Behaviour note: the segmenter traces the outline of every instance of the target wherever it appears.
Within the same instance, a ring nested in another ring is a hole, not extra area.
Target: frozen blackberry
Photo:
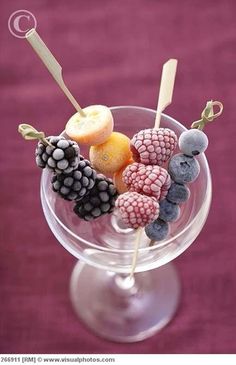
[[[103,174],[98,174],[96,178],[94,186],[85,197],[77,202],[74,208],[74,212],[82,219],[87,220],[85,221],[90,221],[99,217],[107,213],[111,213],[114,209],[116,200],[118,196],[117,191],[111,179],[107,178]]]
[[[51,136],[39,141],[35,152],[36,158],[36,162],[39,167],[43,168],[47,167],[52,170],[58,174],[63,173],[67,174],[70,173],[77,168],[79,161],[79,154],[80,150],[78,145],[75,141],[68,140],[61,136]]]
[[[63,173],[59,174],[55,174],[52,178],[51,183],[52,181],[52,189],[56,192],[63,198],[67,200],[77,200],[81,199],[94,187],[96,176],[96,172],[91,166],[89,161],[80,156],[80,161],[78,165],[77,169],[68,174]]]

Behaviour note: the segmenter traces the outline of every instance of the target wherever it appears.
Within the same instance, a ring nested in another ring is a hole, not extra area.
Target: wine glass
[[[133,259],[136,231],[124,226],[116,210],[111,214],[105,215],[91,222],[87,222],[78,218],[73,211],[74,203],[63,200],[59,195],[52,191],[51,184],[51,172],[46,169],[42,172],[41,185],[41,198],[44,214],[50,228],[63,247],[79,260],[74,269],[71,277],[70,288],[71,301],[76,312],[89,328],[99,335],[107,339],[119,342],[133,342],[142,340],[152,335],[166,325],[174,315],[180,299],[180,281],[174,265],[170,262],[188,248],[198,235],[206,221],[211,201],[211,178],[206,156],[202,154],[197,157],[201,169],[198,179],[190,185],[191,194],[190,199],[181,206],[181,214],[178,220],[170,224],[170,232],[167,238],[149,247],[149,241],[142,229],[137,263],[134,276],[130,277],[131,264]],[[131,106],[111,107],[115,125],[115,130],[131,137],[140,130],[153,127],[155,118],[155,111],[147,108]],[[174,130],[178,137],[186,128],[174,119],[162,113],[161,122],[161,127],[167,127]],[[85,149],[80,152],[86,157],[89,152]]]

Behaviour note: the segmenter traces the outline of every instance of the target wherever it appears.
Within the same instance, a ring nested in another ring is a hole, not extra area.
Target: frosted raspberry
[[[150,223],[158,217],[159,213],[159,204],[155,198],[147,196],[145,196],[135,192],[127,192],[120,195],[116,201],[116,206],[119,210],[121,214],[122,219],[127,226],[133,228],[144,227]]]
[[[129,191],[133,191],[150,196],[154,196],[157,200],[165,198],[167,194],[171,184],[171,180],[170,176],[167,171],[163,168],[159,166],[155,165],[154,166],[150,165],[145,165],[137,162],[127,166],[123,173],[123,182],[128,186]]]
[[[177,138],[176,134],[172,130],[165,128],[160,128],[158,129],[145,129],[140,131],[134,135],[131,141],[131,150],[133,154],[133,158],[136,162],[140,162],[146,165],[157,165],[162,166],[171,156],[177,144]]]

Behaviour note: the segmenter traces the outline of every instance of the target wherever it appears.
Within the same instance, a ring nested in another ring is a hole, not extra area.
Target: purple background
[[[1,197],[0,325],[0,352],[5,353],[225,353],[234,353],[236,349],[235,332],[236,328],[235,233],[234,217],[235,203],[235,151],[234,146],[236,127],[234,106],[236,78],[235,68],[236,32],[235,24],[236,2],[232,0],[196,0],[168,1],[164,0],[112,1],[6,1],[1,3],[1,111]],[[61,131],[74,110],[26,42],[13,37],[8,31],[7,21],[11,13],[19,9],[28,9],[37,17],[38,31],[62,65],[66,82],[82,106],[96,103],[108,105],[137,105],[155,108],[162,63],[172,56],[179,60],[179,64],[173,103],[166,112],[187,126],[198,117],[207,100],[212,99],[223,101],[225,109],[224,115],[215,123],[207,128],[210,144],[207,154],[213,177],[214,197],[207,223],[197,240],[184,254],[175,261],[182,278],[183,288],[182,300],[176,317],[166,328],[152,338],[136,344],[115,344],[96,337],[78,321],[71,307],[68,294],[68,284],[71,272],[76,260],[59,245],[47,226],[40,204],[39,195],[40,172],[34,165],[34,142],[24,142],[17,133],[17,124],[23,121],[29,123],[50,135]]]

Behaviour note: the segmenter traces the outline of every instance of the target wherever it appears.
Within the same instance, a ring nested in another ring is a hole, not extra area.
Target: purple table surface
[[[235,58],[236,44],[235,16],[236,6],[235,0],[191,0],[83,1],[6,1],[1,2],[1,51],[0,56],[1,80],[1,215],[0,308],[0,353],[226,353],[236,353],[236,315],[235,311],[236,293],[235,266],[236,257],[235,226],[235,153],[234,149],[236,126],[234,111],[236,88]],[[225,109],[223,116],[207,129],[210,142],[207,154],[213,177],[213,202],[207,223],[194,244],[182,255],[175,262],[182,279],[183,288],[181,304],[174,320],[163,330],[151,338],[137,344],[117,344],[100,339],[87,330],[76,317],[69,302],[68,287],[70,275],[76,260],[59,245],[47,225],[42,212],[39,196],[40,171],[34,165],[34,142],[25,143],[17,133],[17,123],[24,121],[32,124],[49,135],[61,131],[74,110],[27,43],[12,36],[8,30],[7,22],[11,13],[21,8],[30,10],[37,18],[39,32],[63,66],[65,79],[72,92],[83,106],[92,104],[119,105],[137,105],[155,108],[162,64],[169,58],[174,57],[179,60],[179,64],[173,103],[166,112],[187,126],[197,119],[206,101],[211,99],[223,101]]]

